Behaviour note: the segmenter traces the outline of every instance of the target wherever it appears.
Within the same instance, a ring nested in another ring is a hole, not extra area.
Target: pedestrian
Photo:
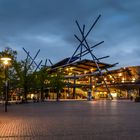
[[[131,102],[133,100],[133,96],[131,94],[130,98]]]

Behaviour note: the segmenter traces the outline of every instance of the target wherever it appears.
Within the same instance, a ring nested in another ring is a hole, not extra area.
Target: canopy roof
[[[116,65],[117,64],[109,64],[100,62],[96,62],[93,60],[86,59],[78,61],[74,61],[74,59],[69,63],[67,65],[67,63],[69,59],[70,58],[66,58],[62,60],[52,66],[52,70],[53,69],[63,68],[66,72],[67,71],[71,72],[70,71],[74,73],[89,73],[93,72],[98,71],[98,65],[101,70],[108,68],[110,68]]]

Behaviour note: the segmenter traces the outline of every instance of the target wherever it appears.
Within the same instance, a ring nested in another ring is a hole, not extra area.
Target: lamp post
[[[11,58],[5,57],[4,57],[0,59],[1,60],[3,61],[5,73],[5,112],[7,112],[8,96],[8,65],[10,60],[11,62]]]

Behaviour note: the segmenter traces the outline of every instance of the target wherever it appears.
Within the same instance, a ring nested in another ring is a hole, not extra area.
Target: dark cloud
[[[20,53],[19,57],[25,57],[22,48],[23,47],[30,51],[34,54],[39,49],[41,49],[39,56],[40,59],[50,58],[55,62],[66,57],[71,56],[75,49],[79,43],[74,37],[74,34],[77,34],[80,38],[80,34],[75,23],[75,19],[79,21],[80,25],[86,24],[86,32],[88,30],[98,15],[101,14],[102,16],[91,33],[88,38],[91,46],[98,42],[103,40],[106,42],[94,49],[95,54],[98,56],[110,55],[110,58],[105,61],[112,63],[120,62],[119,66],[132,65],[139,65],[139,50],[140,42],[139,44],[140,28],[140,17],[139,12],[140,2],[137,0],[124,0],[122,3],[122,0],[88,0],[84,1],[80,0],[28,0],[0,0],[0,43],[1,49],[6,46],[9,46],[16,49]]]

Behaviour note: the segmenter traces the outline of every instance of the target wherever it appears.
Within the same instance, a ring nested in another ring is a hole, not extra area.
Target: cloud
[[[18,50],[21,56],[25,58],[25,54],[22,49],[23,47],[35,54],[37,49],[41,49],[40,53],[38,57],[41,59],[49,58],[56,62],[66,57],[71,56],[74,51],[79,43],[74,37],[74,34],[77,34],[80,38],[80,34],[74,20],[78,20],[81,26],[84,24],[86,25],[86,33],[98,15],[100,14],[102,15],[98,22],[94,28],[89,35],[88,38],[90,45],[94,45],[94,44],[103,40],[106,42],[94,49],[96,55],[99,56],[110,55],[110,58],[106,60],[111,63],[120,62],[120,66],[125,65],[139,65],[139,50],[140,42],[139,44],[140,28],[140,17],[139,12],[140,2],[136,0],[132,1],[130,0],[126,0],[122,2],[121,0],[116,1],[108,0],[88,0],[84,1],[78,0],[40,0],[1,0],[0,3],[0,43],[1,49],[6,46],[10,46]],[[131,57],[131,61],[127,60]],[[31,51],[35,49],[35,52]]]

